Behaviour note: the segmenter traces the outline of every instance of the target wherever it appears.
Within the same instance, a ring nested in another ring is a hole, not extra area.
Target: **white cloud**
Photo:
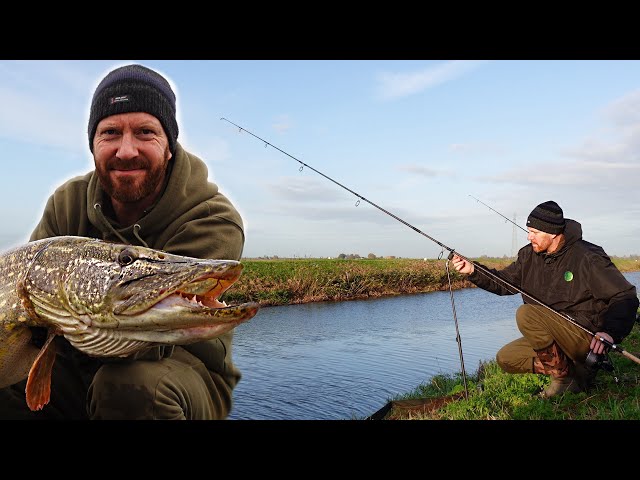
[[[419,93],[425,90],[442,84],[455,79],[477,68],[485,62],[475,61],[450,61],[440,64],[415,72],[406,73],[384,72],[379,74],[377,78],[377,95],[384,100],[391,100]]]
[[[488,142],[473,142],[469,143],[457,143],[449,145],[449,150],[454,153],[468,155],[488,154],[501,155],[505,153],[506,149],[500,145]]]
[[[83,154],[86,149],[86,128],[80,118],[68,114],[64,108],[58,108],[44,102],[41,97],[32,96],[15,90],[0,86],[0,103],[3,107],[0,111],[0,135],[5,138],[50,147],[62,148]]]
[[[445,174],[444,172],[434,169],[420,165],[411,164],[409,165],[402,165],[397,167],[398,170],[405,171],[414,174],[421,175],[427,177],[436,177]]]
[[[636,90],[613,102],[604,109],[604,115],[612,121],[615,125],[624,127],[628,125],[637,126],[640,122],[640,90]]]
[[[640,164],[586,160],[582,161],[573,161],[564,163],[558,162],[549,162],[513,169],[502,174],[491,177],[484,177],[483,180],[501,183],[511,183],[531,186],[535,185],[558,186],[566,188],[581,187],[595,187],[616,190],[623,188],[630,188],[638,185],[640,181]]]
[[[80,68],[85,62],[53,62],[7,61],[0,64],[0,101],[3,106],[0,110],[0,135],[5,138],[45,147],[61,148],[77,153],[85,153],[87,148],[86,125],[93,81]]]
[[[297,203],[303,203],[317,201],[334,201],[337,199],[344,199],[346,194],[339,188],[332,188],[330,184],[324,184],[318,179],[303,177],[281,177],[277,183],[270,183],[266,185],[267,189],[277,198]]]
[[[503,174],[487,178],[491,181],[528,185],[560,186],[565,188],[596,189],[601,192],[608,191],[618,195],[622,189],[630,192],[635,191],[640,182],[640,91],[635,91],[609,104],[603,110],[606,124],[596,132],[586,137],[580,145],[566,148],[560,152],[560,156],[554,160],[513,169]]]
[[[603,110],[603,117],[607,122],[601,130],[586,137],[582,144],[565,150],[564,154],[582,161],[586,160],[599,167],[610,168],[616,171],[626,170],[634,171],[640,157],[640,90],[636,90],[607,105]]]
[[[228,142],[224,139],[220,137],[213,137],[199,138],[197,142],[193,142],[198,146],[192,146],[190,141],[185,134],[179,141],[184,148],[200,158],[210,167],[209,170],[211,171],[214,164],[223,163],[231,158],[230,148]]]
[[[288,115],[284,114],[277,117],[274,122],[272,126],[277,132],[282,133],[287,131],[292,128],[292,124],[290,119]]]

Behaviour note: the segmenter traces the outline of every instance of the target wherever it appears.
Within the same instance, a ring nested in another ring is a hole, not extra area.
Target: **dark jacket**
[[[581,225],[576,221],[567,219],[564,245],[556,252],[550,254],[534,252],[530,244],[519,250],[516,261],[500,271],[477,264],[499,276],[558,312],[565,314],[594,333],[599,331],[609,333],[617,344],[632,330],[638,306],[638,299],[635,286],[625,279],[601,247],[583,240]],[[479,287],[499,295],[510,295],[518,292],[501,285],[477,267],[468,279]],[[523,299],[525,303],[538,304],[524,294]]]
[[[114,220],[110,202],[102,188],[94,171],[71,179],[56,189],[48,200],[42,217],[31,236],[30,241],[61,235],[75,235],[146,246],[175,254],[201,258],[240,260],[244,244],[243,222],[238,212],[227,198],[219,192],[217,185],[208,181],[206,164],[194,155],[186,152],[178,142],[175,155],[170,163],[170,173],[163,193],[156,203],[146,211],[144,216],[131,226],[123,227]],[[233,364],[231,357],[231,347],[233,331],[210,340],[183,347],[202,360],[209,370],[220,373],[232,389],[240,378],[240,373]],[[144,358],[160,358],[170,354],[172,348],[157,347],[144,354]]]

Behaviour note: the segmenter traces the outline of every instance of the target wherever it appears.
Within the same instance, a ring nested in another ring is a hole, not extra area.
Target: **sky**
[[[165,75],[176,93],[180,144],[207,163],[210,178],[234,204],[244,219],[246,240],[243,257],[337,257],[340,253],[413,258],[436,258],[452,249],[470,258],[510,256],[527,242],[525,233],[503,217],[523,227],[534,206],[552,199],[562,207],[565,217],[581,222],[584,239],[603,247],[610,256],[640,255],[640,60],[154,60],[0,60],[0,148],[6,173],[0,179],[0,251],[26,242],[42,214],[47,199],[62,182],[94,169],[87,134],[90,101],[97,84],[109,71],[124,64],[140,63]],[[428,235],[431,240],[369,203],[375,204]]]

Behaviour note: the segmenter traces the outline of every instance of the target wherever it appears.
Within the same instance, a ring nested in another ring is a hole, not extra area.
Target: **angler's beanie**
[[[552,234],[558,234],[563,232],[566,224],[561,207],[555,201],[548,201],[542,203],[535,207],[529,216],[526,223],[527,227],[531,227],[544,232]]]
[[[175,153],[176,143],[179,131],[176,119],[176,97],[169,83],[162,75],[142,65],[132,64],[120,67],[108,73],[96,88],[92,99],[88,126],[89,146],[93,153],[93,141],[98,123],[106,117],[117,114],[133,112],[144,112],[154,116],[160,121],[168,138],[171,152]]]

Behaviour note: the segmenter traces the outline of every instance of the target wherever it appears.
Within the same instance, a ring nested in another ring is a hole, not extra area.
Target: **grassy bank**
[[[600,371],[590,392],[569,393],[550,399],[542,399],[536,394],[551,381],[548,376],[532,374],[505,374],[494,361],[482,363],[472,375],[467,375],[468,399],[464,394],[464,383],[461,374],[435,376],[428,383],[420,385],[412,392],[389,400],[390,409],[382,419],[426,420],[430,419],[469,420],[620,420],[640,420],[640,365],[618,353],[610,353],[610,358],[614,366],[614,372]],[[640,358],[640,324],[636,322],[631,333],[620,345],[628,352]]]
[[[448,289],[448,279],[445,260],[427,259],[380,259],[279,259],[273,260],[243,259],[244,269],[242,276],[222,298],[229,303],[255,301],[263,306],[295,304],[322,301],[340,301],[436,291]],[[614,263],[622,272],[640,270],[640,261],[636,258],[613,258]],[[483,257],[476,260],[491,268],[501,269],[511,263],[512,259]],[[467,281],[450,266],[450,275],[453,289],[474,287]]]

